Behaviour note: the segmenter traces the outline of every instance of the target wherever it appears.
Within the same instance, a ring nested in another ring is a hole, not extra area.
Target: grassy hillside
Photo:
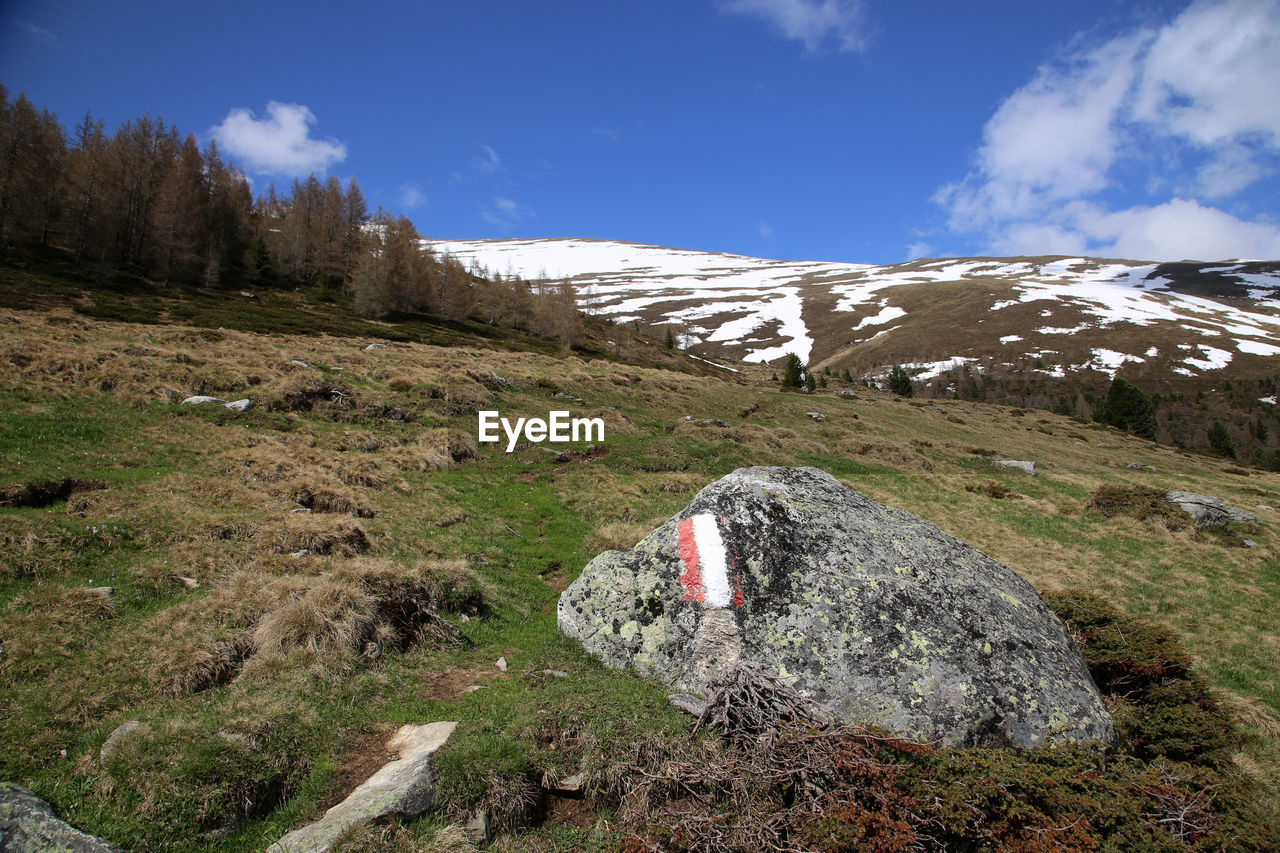
[[[633,767],[687,739],[690,720],[668,706],[663,689],[599,665],[555,631],[556,597],[599,550],[629,547],[711,481],[745,464],[817,465],[875,500],[913,512],[1008,564],[1043,591],[1085,590],[1181,640],[1214,696],[1196,699],[1219,740],[1205,748],[1131,750],[1112,765],[1135,768],[1115,814],[1174,844],[1159,814],[1137,810],[1134,792],[1204,772],[1226,837],[1254,837],[1280,814],[1280,546],[1273,507],[1280,507],[1280,478],[1047,413],[969,403],[946,412],[860,388],[858,399],[784,393],[745,381],[608,360],[604,344],[588,360],[529,347],[441,346],[422,335],[331,325],[321,335],[184,317],[166,302],[148,324],[118,321],[146,307],[126,292],[119,311],[34,297],[26,308],[0,310],[0,487],[74,480],[48,505],[0,508],[0,778],[30,786],[73,823],[134,850],[261,849],[296,824],[317,817],[385,760],[380,743],[399,723],[451,719],[462,722],[440,759],[441,795],[435,811],[405,827],[383,827],[351,840],[352,849],[428,849],[437,828],[485,804],[501,825],[518,825],[539,780],[589,769],[598,796],[586,803],[557,800],[545,825],[500,849],[611,849],[654,836],[621,796]],[[1099,487],[1121,484],[1205,492],[1260,515],[1260,525],[1219,534],[1197,531],[1163,515],[1109,514],[1089,506]],[[475,442],[478,409],[542,418],[552,408],[605,419],[606,439],[595,446],[522,445],[512,454]],[[932,772],[990,781],[1030,759],[938,753]],[[247,414],[177,403],[196,392],[257,401]],[[991,459],[1035,460],[1040,477],[995,471]],[[145,727],[101,756],[106,736],[128,719]],[[728,426],[700,425],[685,417],[722,419]]]

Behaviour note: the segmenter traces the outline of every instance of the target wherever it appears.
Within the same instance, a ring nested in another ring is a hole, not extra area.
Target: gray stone
[[[724,428],[729,426],[724,420],[717,418],[709,418],[697,421],[698,426],[706,426],[719,427]]]
[[[223,399],[204,395],[196,395],[183,399],[181,404],[191,404],[195,405],[204,404],[217,403],[222,404],[227,402]]]
[[[676,708],[697,717],[701,716],[705,711],[708,706],[708,702],[690,694],[678,693],[668,695],[669,703]]]
[[[500,656],[495,663],[495,667],[499,670],[503,672],[508,671],[508,663],[504,656]]]
[[[992,462],[993,467],[1010,470],[1018,470],[1033,476],[1037,475],[1035,462],[1014,460],[999,460]]]
[[[378,343],[372,343],[365,347],[365,351],[371,351],[387,349],[388,348],[386,344]]]
[[[387,749],[401,756],[387,764],[352,792],[345,800],[329,809],[319,821],[289,833],[267,849],[268,853],[319,853],[333,848],[341,836],[353,827],[393,816],[411,817],[422,813],[432,805],[435,792],[430,756],[449,738],[457,722],[439,722],[422,725],[403,725],[387,744]]]
[[[104,597],[111,597],[114,593],[114,588],[110,586],[103,586],[99,587],[85,587],[86,592],[100,595]]]
[[[176,576],[176,580],[187,590],[194,590],[200,587],[198,580],[194,578],[185,576]]]
[[[461,828],[462,835],[473,845],[484,845],[492,841],[493,837],[489,812],[485,809],[478,809],[466,826]]]
[[[850,390],[840,390],[836,392],[836,396],[849,399],[861,399],[857,393]]]
[[[822,413],[818,412],[811,412],[813,411],[804,413],[810,418],[815,421],[824,421],[825,417]]]
[[[1256,515],[1229,506],[1219,498],[1183,491],[1175,491],[1167,492],[1166,501],[1176,504],[1191,515],[1197,527],[1224,525],[1230,522],[1256,522],[1260,519]]]
[[[581,794],[586,786],[587,780],[587,775],[585,771],[581,771],[561,780],[557,781],[555,785],[551,786],[550,790],[564,794]]]
[[[77,829],[59,818],[50,806],[28,789],[14,783],[0,781],[0,849],[9,853],[124,853],[119,846]]]
[[[254,408],[255,404],[252,400],[246,398],[230,402],[224,403],[224,408],[239,412],[243,412],[248,410]]]
[[[290,364],[291,364],[305,368],[310,366],[308,364],[305,360],[295,358],[290,360]]]
[[[106,760],[122,740],[134,732],[143,728],[143,724],[137,720],[130,720],[121,724],[110,733],[101,747],[99,755],[101,760]]]
[[[967,746],[1037,746],[1049,740],[1111,741],[1115,730],[1077,648],[1032,587],[1006,567],[917,517],[876,503],[814,468],[742,468],[703,489],[686,508],[627,552],[609,551],[595,557],[558,601],[558,626],[613,668],[629,667],[678,691],[700,693],[742,661],[780,677],[835,720],[882,726],[917,738]]]

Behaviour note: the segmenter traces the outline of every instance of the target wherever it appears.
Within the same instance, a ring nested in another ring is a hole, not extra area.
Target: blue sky
[[[1081,253],[1152,259],[1280,256],[1280,0],[1003,2],[860,0],[475,0],[349,4],[271,2],[203,4],[0,0],[0,82],[54,111],[69,128],[88,110],[114,126],[148,112],[206,139],[217,138],[260,191],[311,171],[357,178],[372,204],[407,214],[430,237],[595,237],[782,258],[888,263],[922,255]]]

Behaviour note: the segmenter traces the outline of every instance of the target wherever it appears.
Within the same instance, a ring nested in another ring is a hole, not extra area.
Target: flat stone
[[[217,403],[222,404],[228,402],[223,399],[204,395],[195,395],[182,400],[182,404],[191,404],[195,405],[204,404]]]
[[[434,801],[435,790],[431,764],[432,754],[448,740],[457,722],[438,722],[422,725],[403,725],[386,745],[388,750],[399,755],[358,787],[342,802],[328,810],[319,821],[289,833],[267,849],[268,853],[321,853],[334,847],[342,835],[353,827],[390,817],[412,817],[426,811]]]
[[[1018,470],[1033,476],[1037,475],[1035,462],[1015,460],[999,460],[992,462],[993,467],[1009,470]]]
[[[247,398],[222,404],[226,409],[241,412],[247,411],[255,407],[255,403],[251,400]]]
[[[51,806],[25,787],[9,782],[0,782],[0,849],[9,853],[123,853],[122,848],[110,842],[77,829],[58,817]]]
[[[594,558],[558,600],[559,628],[612,668],[628,667],[679,692],[706,695],[712,684],[741,667],[753,667],[784,681],[833,720],[884,727],[912,738],[960,746],[1039,746],[1049,741],[1112,741],[1115,729],[1078,649],[1033,587],[1005,566],[906,512],[879,505],[816,468],[742,468],[703,489],[688,506],[627,552],[609,551]]]
[[[1167,492],[1166,501],[1176,504],[1191,515],[1197,527],[1221,525],[1234,522],[1258,522],[1258,517],[1251,513],[1231,507],[1219,498],[1183,491],[1175,491]]]
[[[100,749],[99,755],[101,760],[106,760],[119,744],[123,740],[132,733],[144,728],[142,723],[137,720],[130,720],[119,725],[109,734]]]
[[[387,349],[388,348],[386,344],[378,343],[372,343],[365,347],[365,351],[371,351]]]

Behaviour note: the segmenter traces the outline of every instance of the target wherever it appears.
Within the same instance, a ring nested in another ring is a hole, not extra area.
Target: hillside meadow
[[[912,512],[1009,565],[1070,614],[1081,642],[1114,629],[1121,669],[1137,658],[1132,631],[1157,639],[1166,692],[1200,682],[1181,711],[1193,741],[1170,747],[1170,728],[1140,736],[1149,697],[1119,685],[1108,694],[1129,739],[1109,761],[1126,782],[1084,800],[1026,807],[1002,780],[1037,768],[1066,788],[1098,759],[933,751],[920,786],[944,772],[994,785],[986,806],[1008,849],[1257,849],[1280,819],[1280,539],[1280,477],[1043,412],[970,403],[933,406],[834,381],[820,394],[783,393],[775,383],[546,353],[335,334],[308,335],[131,323],[38,306],[0,310],[0,487],[11,505],[0,509],[0,778],[31,787],[72,824],[134,850],[259,850],[336,802],[388,758],[381,744],[399,723],[457,719],[461,725],[440,755],[438,804],[423,818],[355,833],[345,849],[469,849],[448,826],[487,808],[498,831],[496,850],[639,850],[693,847],[658,797],[640,814],[631,798],[640,768],[670,779],[672,755],[724,755],[711,732],[690,736],[692,719],[670,707],[661,687],[601,666],[555,630],[557,595],[600,550],[629,547],[719,476],[746,465],[816,465],[874,500]],[[1214,533],[1196,529],[1165,513],[1091,508],[1100,487],[1137,486],[1211,494],[1258,515],[1261,523]],[[605,421],[605,441],[590,445],[519,445],[513,454],[476,441],[477,411],[543,418],[554,408]],[[872,837],[887,851],[897,823],[872,821],[863,805],[800,821],[811,849],[855,849]],[[957,807],[937,817],[936,837],[986,838]],[[547,799],[541,789],[582,770],[589,775],[587,800]],[[248,413],[179,402],[194,393],[256,402]],[[1039,476],[994,469],[993,459],[1034,460]],[[130,719],[143,727],[102,754],[108,734]],[[1189,670],[1167,665],[1179,641],[1189,655]],[[917,815],[924,798],[917,793],[893,806]],[[1069,831],[1038,820],[1081,814]],[[1096,618],[1083,602],[1106,602],[1116,615]],[[64,486],[45,498],[31,483]]]

